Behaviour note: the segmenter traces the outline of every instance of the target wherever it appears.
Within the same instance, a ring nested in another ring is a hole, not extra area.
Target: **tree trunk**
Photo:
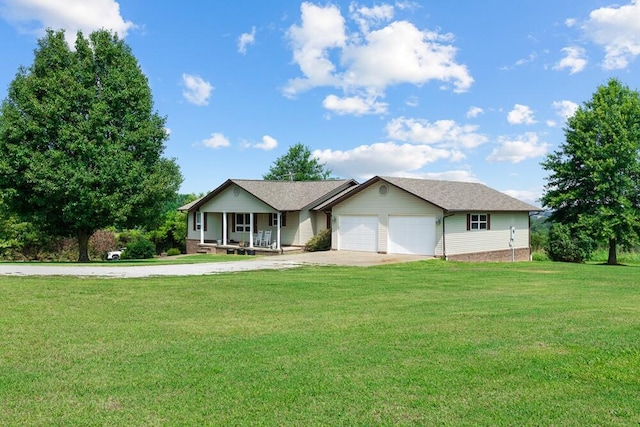
[[[89,241],[90,235],[89,231],[85,229],[81,229],[78,233],[79,255],[78,262],[90,262],[89,253]]]
[[[616,240],[617,239],[613,238],[609,240],[609,251],[607,264],[612,265],[617,265],[616,241]]]

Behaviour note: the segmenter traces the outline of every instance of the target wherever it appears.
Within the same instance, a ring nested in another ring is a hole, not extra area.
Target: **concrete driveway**
[[[74,265],[70,266],[40,263],[26,263],[0,264],[0,275],[25,276],[65,276],[127,278],[133,278],[157,276],[177,276],[200,275],[259,270],[269,270],[294,268],[306,265],[316,265],[367,266],[423,260],[432,258],[423,256],[382,254],[363,252],[341,251],[328,251],[326,252],[309,252],[305,253],[263,257],[247,257],[237,261],[195,264],[134,266],[113,264],[113,266]]]

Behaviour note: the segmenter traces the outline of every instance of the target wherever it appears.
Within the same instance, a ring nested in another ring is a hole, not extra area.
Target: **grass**
[[[138,265],[163,265],[186,264],[192,264],[214,262],[223,262],[244,260],[250,258],[247,256],[241,256],[222,254],[195,254],[191,255],[183,255],[175,257],[156,257],[148,259],[123,259],[115,261],[97,260],[93,260],[89,263],[82,263],[66,261],[47,261],[45,262],[37,261],[33,263],[54,264],[59,264],[67,266],[76,265],[80,266],[91,265],[125,266]],[[0,261],[4,263],[15,263],[15,261]],[[250,257],[255,259],[255,256]]]
[[[296,270],[251,272],[187,278],[101,279],[0,277],[0,425],[506,425],[637,425],[640,421],[640,268],[547,263],[477,264],[433,261],[374,267],[304,267]]]

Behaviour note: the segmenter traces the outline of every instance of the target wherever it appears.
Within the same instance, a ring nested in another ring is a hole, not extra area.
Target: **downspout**
[[[455,215],[455,213],[451,213],[447,215],[443,215],[442,222],[442,238],[443,256],[445,260],[449,260],[446,252],[446,232],[445,219],[447,218]]]

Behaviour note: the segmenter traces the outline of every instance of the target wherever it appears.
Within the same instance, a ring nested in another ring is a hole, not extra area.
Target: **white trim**
[[[223,215],[222,219],[223,225],[223,245],[227,246],[227,237],[228,239],[227,232],[227,212],[223,212],[222,215]]]
[[[249,241],[249,247],[252,248],[254,247],[254,242],[253,238],[254,232],[253,234],[254,227],[253,219],[254,221],[254,215],[251,211],[249,214],[250,215],[250,219],[249,224],[250,222]]]
[[[277,244],[277,249],[280,250],[281,248],[281,214],[279,211],[277,214],[277,222],[278,220],[277,229],[277,236],[276,240]]]

